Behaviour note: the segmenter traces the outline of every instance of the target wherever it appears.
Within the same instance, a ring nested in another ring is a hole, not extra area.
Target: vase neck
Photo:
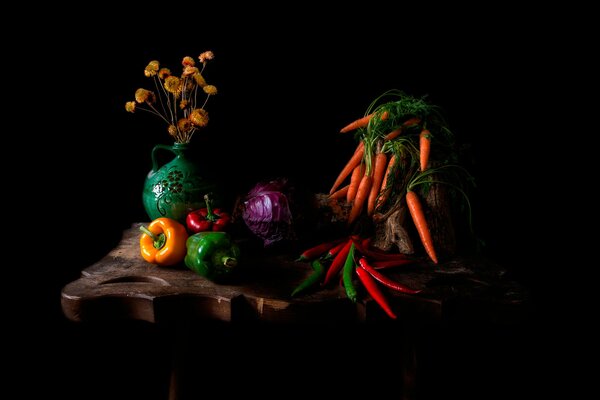
[[[189,144],[187,143],[183,143],[175,142],[173,145],[173,149],[176,150],[187,150],[189,146]]]

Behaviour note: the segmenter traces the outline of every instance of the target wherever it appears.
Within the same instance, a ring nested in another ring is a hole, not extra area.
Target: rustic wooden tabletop
[[[121,242],[102,259],[82,271],[81,277],[65,286],[62,291],[62,308],[67,318],[76,321],[99,319],[137,319],[154,322],[178,319],[210,318],[224,321],[251,320],[290,322],[370,321],[388,318],[376,303],[363,292],[356,304],[346,297],[343,287],[334,285],[291,297],[291,292],[312,270],[309,263],[293,261],[296,255],[250,252],[240,265],[243,269],[237,280],[226,285],[213,283],[184,266],[160,267],[147,263],[139,254],[140,223],[135,223],[124,231]],[[388,292],[392,307],[400,317],[426,320],[459,317],[501,321],[519,317],[527,304],[528,292],[516,282],[507,278],[505,268],[487,260],[462,258],[438,264],[424,262],[395,268],[392,277],[408,286],[423,291],[415,295]]]

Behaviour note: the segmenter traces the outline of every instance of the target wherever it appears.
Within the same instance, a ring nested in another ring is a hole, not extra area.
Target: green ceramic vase
[[[151,220],[161,217],[168,217],[185,224],[186,217],[189,212],[206,206],[204,199],[205,194],[210,193],[214,203],[219,203],[219,197],[216,184],[203,177],[197,164],[188,158],[189,145],[185,143],[175,143],[171,146],[159,144],[154,147],[151,152],[152,168],[146,177],[143,189],[143,202],[145,210]],[[158,151],[170,151],[175,157],[169,162],[159,167]]]

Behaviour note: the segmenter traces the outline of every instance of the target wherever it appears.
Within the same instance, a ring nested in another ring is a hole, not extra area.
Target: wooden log
[[[406,219],[406,207],[403,206],[398,207],[391,213],[377,222],[376,222],[374,242],[371,244],[375,247],[385,251],[389,251],[396,250],[401,253],[406,254],[414,254],[414,249],[413,244],[408,232],[404,226]]]
[[[447,259],[456,255],[457,246],[456,235],[451,210],[447,186],[433,183],[423,195],[425,212],[427,220],[432,236],[437,255],[439,259]],[[436,180],[434,176],[432,180]]]

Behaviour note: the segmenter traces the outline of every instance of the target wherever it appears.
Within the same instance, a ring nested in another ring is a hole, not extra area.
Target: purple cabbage
[[[292,191],[288,184],[287,178],[279,178],[266,182],[260,182],[253,187],[246,196],[244,202],[244,207],[242,217],[245,223],[251,232],[262,240],[265,247],[268,247],[278,242],[286,240],[292,240],[296,237],[293,225],[294,220],[291,207],[292,199]]]

